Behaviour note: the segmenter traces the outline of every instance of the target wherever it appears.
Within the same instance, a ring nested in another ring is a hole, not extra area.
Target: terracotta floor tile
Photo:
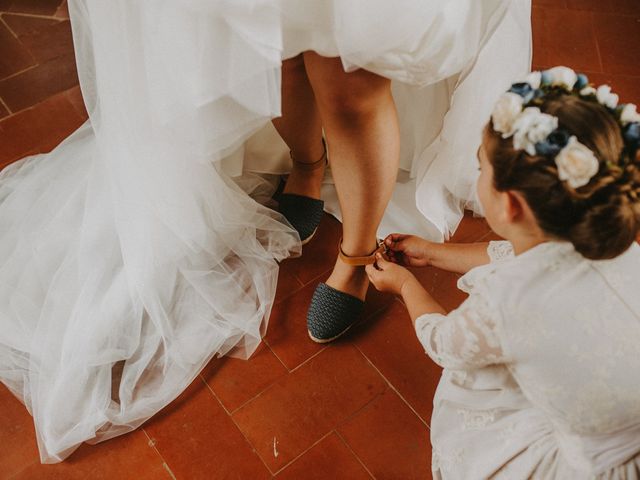
[[[466,211],[464,216],[454,235],[450,238],[449,242],[462,243],[473,242],[485,235],[490,229],[485,219],[481,217],[475,216],[472,212]]]
[[[60,6],[57,11],[56,10],[55,16],[61,18],[69,18],[68,4],[67,0],[63,0],[62,4]]]
[[[429,437],[429,430],[420,420],[392,390],[388,389],[374,401],[353,418],[338,428],[338,432],[376,479],[401,479],[405,480],[430,478]]]
[[[57,93],[71,88],[78,84],[74,54],[67,54],[44,63],[7,79],[0,81],[0,95],[11,110],[16,112],[34,105]]]
[[[295,294],[290,296],[273,307],[265,340],[272,350],[288,369],[292,370],[324,348],[326,346],[313,342],[308,336],[306,322],[307,312],[316,284],[309,284]]]
[[[32,463],[39,460],[39,456],[32,417],[28,412],[25,407],[4,385],[0,384],[0,445],[6,446],[0,452],[0,478],[6,478],[21,471]]]
[[[573,11],[563,9],[543,7],[534,7],[532,11],[534,64],[548,66],[565,65],[578,70],[602,71],[595,40],[591,12]]]
[[[277,382],[265,392],[234,413],[232,417],[273,473],[280,469],[369,402],[386,387],[384,381],[355,347],[348,345],[335,345],[328,348],[300,368]]]
[[[532,0],[532,6],[535,7],[545,6],[549,7],[564,8],[566,7],[565,0]]]
[[[62,0],[5,0],[2,6],[2,10],[18,13],[41,15],[52,15],[55,13],[62,2]]]
[[[31,152],[45,152],[50,150],[80,126],[84,120],[78,116],[75,109],[64,94],[58,94],[31,108],[0,121],[0,167],[21,157]]]
[[[22,35],[19,39],[22,43],[31,53],[38,63],[43,63],[61,56],[67,55],[73,51],[73,45],[70,21],[64,20],[29,33]]]
[[[2,79],[33,66],[37,64],[29,52],[4,24],[0,22],[0,52],[3,52],[0,56],[0,79]]]
[[[636,105],[640,105],[640,76],[636,77],[632,76],[615,75],[607,73],[598,73],[586,72],[586,73],[591,83],[592,82],[597,86],[604,84],[610,85],[615,93],[619,95],[621,103],[635,103]]]
[[[170,480],[171,476],[160,456],[149,442],[147,437],[142,430],[138,430],[95,445],[84,444],[62,463],[47,465],[43,465],[38,462],[31,465],[11,480],[110,480],[114,479],[123,480]]]
[[[170,405],[147,424],[144,428],[162,457],[166,462],[176,478],[193,480],[218,478],[259,479],[270,477],[268,471],[231,419],[201,379],[197,378],[191,386]]]
[[[19,37],[28,34],[37,32],[49,26],[59,23],[58,19],[38,17],[16,14],[3,13],[1,16],[3,20],[15,35]]]
[[[327,271],[333,268],[338,252],[338,242],[342,235],[342,227],[340,222],[330,215],[325,214],[315,236],[307,245],[303,246],[303,254],[300,258],[286,260],[287,268],[305,284]]]
[[[611,7],[610,2],[606,0],[565,0],[567,8],[571,10],[577,10],[605,12],[611,12]],[[548,6],[552,6],[551,4]]]
[[[274,477],[280,480],[321,480],[334,479],[365,480],[371,479],[370,475],[337,434],[333,432]]]
[[[228,411],[233,411],[253,398],[288,372],[287,370],[269,348],[266,344],[262,344],[249,360],[243,360],[227,357],[213,359],[203,371],[202,376]]]
[[[281,263],[279,271],[278,282],[274,303],[279,303],[302,288],[303,284],[292,271],[291,263],[288,260]]]
[[[426,354],[417,338],[406,308],[399,302],[395,302],[389,308],[369,321],[366,328],[361,328],[354,334],[355,343],[360,350],[375,366],[381,373],[407,401],[426,423],[430,421],[435,390],[440,378],[442,369],[433,362]]]
[[[632,15],[636,16],[640,15],[640,6],[637,0],[610,0],[607,2],[609,5],[612,13]]]
[[[637,16],[629,16],[598,14],[594,14],[594,25],[604,71],[611,74],[640,75],[640,51],[638,47],[640,43],[640,11]]]
[[[75,86],[65,92],[67,97],[74,107],[79,116],[84,120],[88,119],[88,114],[83,99],[81,90],[79,86]]]
[[[636,15],[640,14],[640,7],[637,0],[566,0],[567,8],[575,10],[585,10],[603,13],[612,13],[630,15]]]
[[[0,101],[0,119],[9,115],[10,113],[4,106]]]
[[[425,288],[443,307],[447,311],[457,308],[467,296],[467,295],[457,288],[458,274],[431,267],[413,268],[411,271]]]

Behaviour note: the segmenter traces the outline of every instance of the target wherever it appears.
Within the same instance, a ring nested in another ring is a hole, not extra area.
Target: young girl
[[[366,269],[375,288],[401,295],[415,324],[416,332],[428,355],[445,369],[435,396],[431,430],[434,477],[464,479],[487,478],[567,478],[640,478],[640,248],[635,241],[640,226],[640,173],[637,152],[640,135],[639,117],[634,105],[620,105],[607,85],[594,90],[585,78],[564,66],[531,74],[526,82],[515,84],[498,102],[478,153],[481,173],[476,189],[490,227],[508,241],[461,245],[438,245],[414,236],[392,234],[385,240],[391,262],[381,257]],[[470,297],[449,315],[402,265],[413,266],[431,265],[464,274],[458,284]]]

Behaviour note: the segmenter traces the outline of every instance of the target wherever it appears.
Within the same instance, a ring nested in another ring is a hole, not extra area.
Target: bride
[[[279,261],[301,252],[301,241],[310,240],[323,209],[344,219],[344,241],[333,275],[317,289],[309,314],[309,333],[315,341],[329,341],[351,326],[367,289],[362,266],[375,246],[375,235],[403,229],[443,240],[456,228],[464,207],[477,209],[473,194],[475,152],[483,120],[497,97],[517,77],[527,72],[530,45],[529,0],[383,1],[364,0],[305,2],[298,0],[160,0],[151,7],[140,2],[73,0],[69,4],[81,88],[90,119],[51,153],[23,159],[0,173],[0,379],[32,413],[42,462],[60,462],[84,441],[99,442],[134,429],[176,397],[214,355],[251,356],[265,331],[275,291]],[[258,203],[248,195],[262,190],[257,173],[287,173],[292,171],[280,201],[281,214]],[[429,232],[416,230],[424,214],[434,226]],[[326,319],[326,306],[340,312]]]

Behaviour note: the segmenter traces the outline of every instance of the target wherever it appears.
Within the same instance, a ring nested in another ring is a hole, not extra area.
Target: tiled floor
[[[43,466],[39,463],[31,418],[21,404],[0,385],[0,479],[209,479],[228,478],[251,479],[271,478],[290,479],[408,479],[429,477],[430,451],[428,432],[432,398],[441,372],[423,353],[411,329],[409,318],[399,300],[370,290],[365,321],[340,342],[322,347],[307,340],[304,315],[315,284],[327,275],[335,256],[334,247],[340,234],[340,223],[326,216],[316,239],[306,247],[304,258],[286,261],[281,271],[277,300],[265,342],[249,362],[227,359],[214,360],[179,399],[137,431],[96,446],[84,445],[63,464]],[[86,119],[75,71],[69,23],[64,0],[0,0],[0,168],[28,154],[49,151]],[[597,83],[609,82],[625,101],[640,103],[640,3],[636,0],[533,0],[534,68],[565,64],[584,71]],[[419,272],[420,279],[449,310],[458,305],[465,296],[455,288],[456,275],[430,268]],[[452,241],[473,241],[493,237],[483,220],[466,217]]]

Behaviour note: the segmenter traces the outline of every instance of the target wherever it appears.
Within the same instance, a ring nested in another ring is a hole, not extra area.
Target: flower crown
[[[516,150],[525,150],[528,155],[537,155],[553,158],[557,166],[559,179],[568,182],[569,186],[575,189],[586,185],[598,173],[600,166],[595,154],[587,147],[579,142],[576,137],[566,130],[558,127],[558,117],[542,112],[539,107],[548,93],[557,92],[578,96],[583,99],[600,103],[614,116],[620,126],[625,146],[621,161],[633,160],[640,145],[640,116],[634,104],[618,104],[618,95],[611,92],[611,88],[607,84],[596,88],[589,84],[588,79],[584,74],[577,74],[570,68],[559,66],[542,72],[536,71],[529,74],[524,81],[513,84],[509,90],[500,97],[492,113],[492,122],[494,130],[502,134],[503,138],[513,137],[513,145]]]

